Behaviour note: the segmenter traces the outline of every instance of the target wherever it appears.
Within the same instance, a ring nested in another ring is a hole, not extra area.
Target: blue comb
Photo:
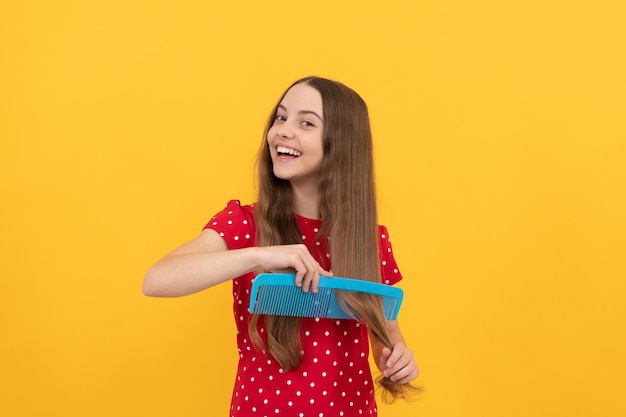
[[[387,320],[396,320],[403,298],[403,293],[402,289],[383,284],[354,279],[336,277],[330,278],[321,275],[317,293],[305,292],[295,285],[295,274],[285,274],[263,273],[254,278],[251,294],[249,312],[255,314],[264,314],[284,316],[331,318],[340,319],[351,319],[355,318],[343,309],[335,295],[335,290],[359,292],[376,295],[382,297],[384,313]]]

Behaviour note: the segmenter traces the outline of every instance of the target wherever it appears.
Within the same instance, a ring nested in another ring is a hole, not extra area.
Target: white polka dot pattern
[[[266,352],[257,350],[252,344],[247,326],[248,320],[249,292],[255,275],[247,274],[233,280],[233,306],[236,325],[239,362],[231,403],[231,417],[270,416],[296,417],[377,416],[374,387],[368,361],[369,347],[367,328],[354,320],[343,320],[312,318],[303,318],[301,324],[302,350],[302,363],[297,369],[286,371]],[[239,201],[233,200],[207,224],[206,228],[214,229],[224,238],[230,249],[255,246],[254,206],[241,206]],[[330,268],[329,249],[330,239],[317,236],[322,222],[296,216],[303,240],[313,255],[324,268]],[[387,231],[383,226],[379,226],[381,268],[382,280],[388,284],[394,284],[402,278],[393,257]],[[265,339],[262,317],[259,321],[259,334]]]

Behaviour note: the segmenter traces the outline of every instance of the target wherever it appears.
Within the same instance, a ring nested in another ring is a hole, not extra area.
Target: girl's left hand
[[[384,347],[379,360],[379,368],[384,376],[389,378],[394,382],[400,384],[405,384],[415,379],[419,374],[419,370],[416,362],[413,356],[413,352],[402,343],[395,343],[391,349]]]

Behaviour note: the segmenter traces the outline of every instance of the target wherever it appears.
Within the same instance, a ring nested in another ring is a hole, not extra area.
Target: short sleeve
[[[203,229],[213,229],[224,239],[229,249],[237,249],[254,246],[255,242],[255,234],[254,215],[252,206],[241,206],[240,200],[230,200],[224,209],[215,215],[206,225]]]
[[[402,276],[400,272],[394,257],[390,238],[386,227],[382,225],[378,227],[379,239],[380,260],[381,264],[381,276],[382,282],[389,285],[393,285],[402,280]]]

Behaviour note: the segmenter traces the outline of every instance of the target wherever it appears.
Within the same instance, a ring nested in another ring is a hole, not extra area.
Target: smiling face
[[[273,124],[268,131],[266,138],[273,166],[273,174],[280,179],[291,181],[292,186],[303,187],[316,190],[319,182],[319,175],[324,155],[323,148],[323,112],[322,97],[318,90],[304,83],[299,83],[290,88],[279,104]]]

